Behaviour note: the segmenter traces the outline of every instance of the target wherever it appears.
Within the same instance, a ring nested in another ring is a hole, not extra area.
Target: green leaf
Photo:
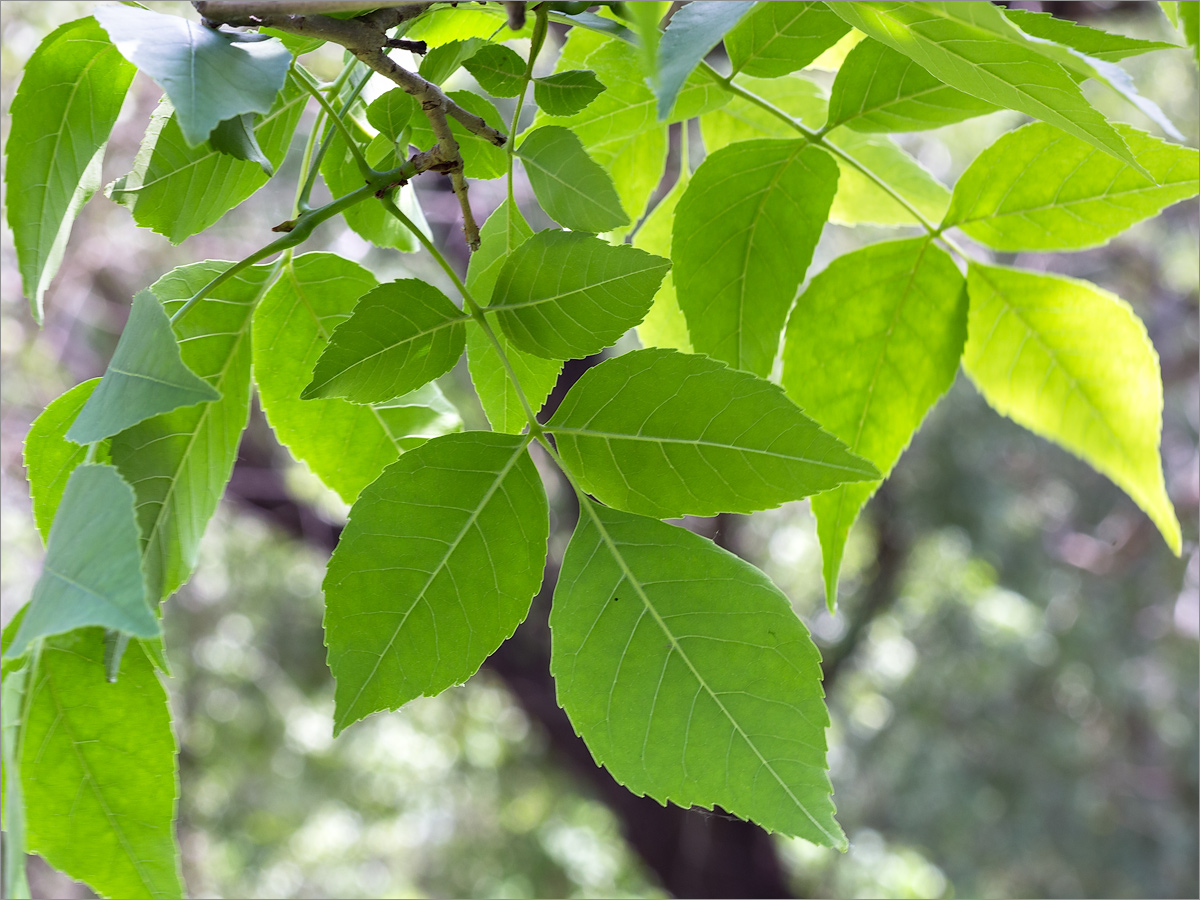
[[[65,433],[101,380],[95,378],[77,385],[50,403],[33,422],[26,437],[24,448],[24,462],[27,470],[35,525],[44,540],[48,537],[51,525],[70,474],[86,457],[87,447],[66,440]]]
[[[533,79],[535,100],[540,110],[551,116],[571,116],[586,108],[606,88],[590,70],[569,70],[546,76]]]
[[[1194,61],[1200,62],[1200,3],[1195,0],[1178,0],[1178,28],[1184,35],[1188,45],[1191,49]]]
[[[924,237],[871,245],[839,257],[811,281],[790,316],[783,354],[783,386],[788,396],[861,457],[871,461],[886,478],[927,413],[954,381],[966,337],[967,299],[965,280],[947,253]],[[879,481],[844,485],[812,498],[823,553],[827,603],[832,611],[836,598],[837,580],[847,536],[862,506],[878,487]]]
[[[1049,13],[1007,7],[1004,11],[1005,17],[1028,35],[1061,44],[1103,61],[1116,62],[1125,58],[1157,50],[1178,49],[1177,45],[1166,42],[1144,40],[1111,33],[1055,17]]]
[[[506,335],[524,351],[549,359],[583,358],[604,349],[644,318],[671,262],[625,245],[612,246],[590,235],[576,232],[544,231],[532,236],[508,257],[498,276],[491,305]]]
[[[113,5],[96,7],[95,16],[122,55],[163,88],[176,110],[184,140],[194,146],[203,143],[220,122],[245,113],[268,113],[283,85],[293,58],[291,52],[278,41],[242,42],[200,23],[140,8]]]
[[[406,39],[425,41],[430,47],[436,47],[452,41],[480,38],[501,42],[520,37],[528,37],[532,31],[533,16],[528,16],[525,27],[515,32],[505,26],[503,17],[475,8],[441,8],[428,11],[415,20],[404,35]]]
[[[673,273],[668,272],[655,296],[652,306],[645,319],[637,327],[637,335],[643,347],[673,348],[689,354],[693,351],[685,317],[679,307],[675,290]],[[681,160],[681,170],[675,184],[646,218],[636,232],[632,242],[635,247],[659,256],[670,257],[672,231],[677,204],[685,191],[690,179],[686,156]]]
[[[534,129],[515,151],[524,164],[535,195],[546,213],[561,225],[574,231],[603,232],[629,223],[611,179],[603,169],[589,157],[575,133],[565,127],[549,125]]]
[[[670,0],[644,0],[624,5],[624,14],[631,23],[637,36],[640,67],[648,84],[656,84],[659,78],[658,69],[658,51],[662,33],[660,27],[662,21],[671,6]]]
[[[369,104],[366,110],[366,117],[370,124],[393,141],[398,139],[417,111],[417,104],[415,99],[401,88],[395,88],[384,93]]]
[[[766,376],[771,370],[788,311],[826,221],[837,185],[838,167],[826,152],[803,141],[753,140],[725,147],[707,156],[694,175],[676,210],[672,247],[678,303],[686,318],[694,348],[734,367]]]
[[[238,159],[256,163],[268,178],[274,174],[274,166],[263,152],[257,141],[254,129],[256,115],[248,113],[221,122],[209,136],[209,144],[219,152]]]
[[[657,100],[658,121],[666,121],[686,80],[704,58],[722,39],[755,5],[741,0],[727,0],[720,3],[693,3],[678,9],[672,17],[660,41],[658,60],[658,79],[654,87]]]
[[[516,97],[523,91],[526,62],[510,48],[502,45],[489,43],[479,49],[468,59],[463,62],[463,67],[466,68],[484,90],[496,97]]]
[[[957,2],[862,2],[847,0],[829,6],[855,28],[909,56],[940,81],[988,102],[1025,113],[1055,125],[1133,165],[1134,159],[1106,118],[1088,103],[1075,80],[1045,50],[1055,45],[1033,42],[1007,20],[997,7],[983,0],[961,0]]]
[[[418,248],[417,239],[404,224],[390,215],[380,203],[368,200],[350,206],[342,213],[346,223],[355,233],[379,247],[411,252]],[[343,196],[362,187],[364,182],[355,160],[339,132],[335,130],[320,168],[321,175],[334,198]],[[387,136],[379,135],[365,149],[365,156],[369,164],[378,168],[390,168],[397,165],[394,146]],[[407,185],[401,187],[394,196],[398,207],[428,235],[428,228],[412,187]]]
[[[508,159],[506,150],[493,144],[485,138],[469,131],[452,117],[448,117],[449,128],[459,145],[464,164],[464,173],[467,177],[487,180],[507,175]],[[500,126],[503,121],[493,104],[485,98],[471,91],[448,91],[447,96],[465,110],[479,116],[492,126]],[[426,117],[422,115],[413,118],[411,143],[422,149],[429,149],[437,142]]]
[[[1044,123],[1032,123],[1003,135],[973,162],[958,180],[943,227],[957,226],[974,239],[996,249],[1008,251],[1036,251],[1075,250],[1099,246],[1136,223],[1153,216],[1172,203],[1197,195],[1200,154],[1195,149],[1169,144],[1121,123],[1116,126],[1143,169],[1152,173],[1153,182],[1133,168],[1098,151],[1086,143]]]
[[[427,80],[440,85],[455,71],[487,44],[485,40],[478,38],[470,38],[463,40],[456,40],[430,49],[421,61],[418,73]]]
[[[507,371],[493,344],[481,327],[473,320],[467,323],[467,357],[470,374],[481,404],[494,431],[519,434],[527,423],[525,412]],[[489,301],[500,270],[509,255],[533,234],[515,204],[504,201],[481,228],[481,247],[471,257],[467,272],[466,286],[479,303]],[[544,402],[556,383],[562,367],[562,360],[549,360],[523,352],[504,334],[494,313],[487,311],[487,319],[515,374],[518,382],[535,412]]]
[[[19,757],[19,735],[30,667],[24,659],[19,658],[3,662],[3,679],[0,685],[0,794],[3,798],[3,805],[0,809],[0,824],[5,832],[3,846],[3,895],[7,898],[27,898],[32,896],[26,875],[25,807],[21,783]],[[25,614],[23,606],[4,628],[0,644],[6,652]]]
[[[1000,107],[950,87],[937,79],[907,56],[878,41],[866,39],[856,45],[848,54],[834,81],[829,104],[828,129],[843,124],[857,132],[904,132],[931,129],[995,111]]]
[[[161,628],[147,600],[141,564],[138,528],[134,512],[134,492],[113,467],[106,465],[85,465],[77,467],[69,478],[50,532],[42,573],[35,586],[24,619],[7,653],[11,656],[21,656],[31,641],[86,626],[98,625],[143,637],[155,637]]]
[[[733,72],[762,77],[777,77],[804,68],[849,32],[850,28],[822,2],[759,2],[725,37],[725,46],[729,56]]]
[[[330,253],[309,253],[294,258],[254,311],[252,339],[254,377],[265,414],[281,444],[348,503],[404,451],[422,443],[425,439],[460,428],[460,417],[431,384],[425,404],[411,405],[419,398],[411,397],[386,406],[363,406],[335,398],[304,401],[298,399],[334,329],[349,316],[360,296],[379,285],[373,275],[357,264]]]
[[[819,653],[782,593],[759,570],[687,530],[585,502],[558,579],[550,620],[552,635],[551,671],[556,681],[558,699],[598,763],[634,793],[683,806],[720,807],[771,830],[844,850],[847,842],[835,819],[825,756],[829,717],[823,699]]]
[[[383,403],[410,392],[449,371],[465,349],[464,321],[469,317],[436,288],[417,279],[402,279],[375,287],[359,299],[350,316],[337,326],[315,367],[312,380],[301,394],[301,399],[340,397],[362,404]]]
[[[180,408],[220,399],[220,393],[193,372],[181,358],[180,347],[163,306],[150,291],[141,291],[134,297],[129,318],[105,374],[66,434],[68,440],[81,444],[93,443],[116,434],[150,417]]]
[[[569,471],[586,491],[610,506],[660,518],[765,510],[848,482],[878,478],[876,467],[847,452],[845,447],[791,402],[777,385],[700,355],[681,354],[671,350],[645,349],[610,359],[589,370],[573,387],[545,427],[555,435],[557,447]]]
[[[950,192],[914,159],[902,150],[889,137],[856,133],[840,127],[827,135],[825,139],[869,170],[931,222],[940,220],[949,201]],[[838,189],[828,218],[836,224],[908,225],[917,224],[917,220],[905,206],[847,161],[836,157],[839,168]],[[700,117],[701,131],[709,153],[732,143],[761,137],[798,138],[799,134],[791,125],[759,106],[740,98],[736,98],[725,107]],[[816,129],[827,118],[823,90],[808,79],[797,76],[786,76],[775,79],[756,79],[739,75],[738,84],[769,101],[811,129]]]
[[[417,696],[431,696],[467,680],[524,619],[541,581],[547,551],[548,507],[542,485],[522,437],[473,431],[433,439],[395,462],[358,498],[332,558],[324,584],[326,599],[325,627],[329,666],[336,680],[335,733],[375,711],[395,709]]]
[[[240,438],[248,420],[250,385],[250,312],[268,286],[271,267],[260,266],[245,270],[219,286],[175,324],[184,362],[222,396],[220,400],[150,418],[114,437],[111,448],[112,461],[136,492],[147,584],[153,602],[171,595],[187,580],[195,566],[199,542],[231,475]],[[161,278],[149,289],[173,311],[233,263],[221,261],[206,261],[177,268]]]
[[[34,320],[42,323],[44,294],[60,265],[73,220],[84,203],[100,186],[104,149],[135,71],[117,52],[93,18],[87,17],[62,25],[44,39],[25,65],[24,73],[11,106],[11,126],[6,146],[5,173],[7,220],[13,234],[23,291],[30,303]]]
[[[579,136],[589,155],[613,178],[623,208],[634,222],[642,217],[650,198],[662,178],[668,150],[667,127],[655,115],[655,96],[644,82],[639,48],[628,42],[576,27],[570,31],[555,71],[592,70],[607,89],[583,110],[567,118],[555,119],[540,111],[534,121],[535,127],[551,122],[569,127]],[[682,121],[727,103],[730,95],[708,77],[695,72],[684,84],[669,121]]]
[[[131,171],[108,186],[105,191],[112,200],[129,208],[137,224],[163,235],[176,244],[209,228],[230,210],[258,191],[269,179],[261,163],[243,161],[218,150],[211,141],[192,148],[184,138],[172,105],[165,98],[154,111]],[[274,167],[281,166],[309,96],[290,78],[269,112],[255,125],[254,134],[268,162]]]
[[[22,744],[21,772],[27,817],[28,848],[72,878],[87,882],[101,897],[183,897],[178,847],[174,835],[178,780],[175,757],[178,749],[172,731],[167,695],[143,649],[137,643],[128,647],[117,683],[106,681],[104,663],[104,631],[95,627],[48,641],[28,684],[30,706]]]
[[[1158,358],[1141,321],[1123,300],[1089,283],[1061,277],[972,263],[969,269],[970,315],[963,367],[988,402],[1000,413],[1077,455],[1128,493],[1156,524],[1173,553],[1181,553],[1180,527],[1165,489],[1159,452],[1162,406],[1162,387]]]

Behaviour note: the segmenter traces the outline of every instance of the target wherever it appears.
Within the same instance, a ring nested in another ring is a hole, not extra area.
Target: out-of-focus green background
[[[831,659],[853,648],[830,680],[831,760],[839,817],[853,844],[845,855],[780,838],[778,848],[798,896],[1197,896],[1199,475],[1197,309],[1200,232],[1195,201],[1178,205],[1099,250],[1068,255],[1005,257],[1001,261],[1087,278],[1120,295],[1143,317],[1162,360],[1166,397],[1163,451],[1168,487],[1184,526],[1184,557],[1176,560],[1131,501],[1086,466],[991,412],[962,376],[927,422],[851,541],[840,610],[834,617],[823,611],[819,549],[806,503],[726,522],[726,540],[780,584]],[[625,839],[612,812],[555,763],[542,730],[486,670],[465,686],[368,720],[331,739],[332,686],[321,641],[323,552],[279,535],[254,516],[228,504],[211,524],[194,580],[166,607],[172,700],[183,753],[179,833],[190,892],[212,897],[533,896],[654,896],[664,894]],[[32,418],[63,389],[102,371],[135,292],[174,266],[206,258],[237,259],[269,238],[268,227],[288,216],[295,163],[214,230],[177,246],[134,227],[126,212],[98,195],[84,210],[47,303],[46,327],[39,331],[28,317],[7,229],[0,255],[0,438],[0,571],[5,619],[26,600],[41,565],[21,462],[22,438]],[[6,114],[25,59],[54,25],[89,13],[92,3],[4,3],[0,15],[3,102]],[[1127,60],[1143,92],[1158,101],[1195,147],[1197,140],[1197,73],[1183,50]],[[1001,114],[902,140],[946,183],[1018,116]],[[105,182],[126,172],[159,91],[139,75],[109,148]],[[407,272],[437,280],[427,260],[376,251],[336,226],[326,226],[308,249],[328,248],[360,260],[386,278]],[[1176,39],[1155,4],[1073,4],[1091,25],[1145,37]],[[345,512],[304,470],[274,453],[293,492],[334,523]],[[436,233],[457,240],[453,200],[427,185],[420,196]],[[810,269],[885,233],[830,228]],[[30,875],[41,896],[89,896],[35,862]],[[483,421],[459,371],[444,382],[471,425]],[[482,184],[471,196],[482,213],[496,203],[495,186]],[[1146,128],[1133,111],[1097,93],[1102,108]],[[187,4],[151,4],[195,18]],[[257,418],[251,431],[269,445],[267,427]]]

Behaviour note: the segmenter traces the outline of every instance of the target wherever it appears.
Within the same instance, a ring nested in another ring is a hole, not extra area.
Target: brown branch
[[[318,7],[334,10],[360,8],[353,3],[339,5],[338,0],[306,0],[268,3],[251,0],[193,0],[193,5],[206,22],[226,25],[268,27],[291,34],[317,38],[339,44],[372,69],[395,83],[416,100],[428,118],[435,137],[441,162],[431,167],[449,176],[462,210],[464,236],[472,251],[479,247],[479,230],[470,207],[460,148],[448,125],[447,116],[452,117],[471,133],[479,135],[497,146],[503,146],[507,139],[504,134],[488,125],[485,120],[459,107],[438,86],[401,66],[387,56],[382,49],[394,43],[386,34],[386,30],[423,12],[432,4],[428,2],[369,4],[387,7],[354,19],[339,19],[311,12]]]

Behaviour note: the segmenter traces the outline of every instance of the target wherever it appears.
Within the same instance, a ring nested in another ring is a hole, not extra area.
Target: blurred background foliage
[[[1200,231],[1195,201],[1175,206],[1098,251],[1015,259],[1021,265],[1089,279],[1127,299],[1145,321],[1162,360],[1166,401],[1163,448],[1168,487],[1184,526],[1184,556],[1176,560],[1131,501],[1087,466],[993,413],[961,376],[925,425],[851,539],[838,614],[823,611],[819,548],[807,503],[746,517],[721,516],[717,539],[760,566],[787,592],[826,653],[835,800],[852,845],[846,855],[779,838],[776,847],[796,896],[1197,896],[1198,635],[1200,631],[1198,301]],[[166,607],[172,699],[181,749],[180,835],[189,890],[197,897],[545,896],[665,896],[611,809],[557,761],[543,730],[487,668],[463,687],[358,724],[335,742],[331,736],[332,685],[323,657],[320,584],[326,554],[319,540],[294,540],[230,502],[211,525],[194,580]],[[30,322],[7,230],[0,254],[0,438],[0,574],[5,620],[26,600],[41,565],[21,460],[23,433],[43,406],[75,382],[102,373],[134,293],[174,266],[208,258],[237,259],[267,239],[269,226],[286,217],[295,175],[294,157],[262,192],[211,230],[177,246],[133,226],[126,211],[97,196],[84,210],[50,296],[44,330]],[[5,3],[0,11],[3,103],[7,112],[24,60],[53,26],[89,13],[92,3]],[[1194,147],[1197,141],[1197,79],[1185,51],[1127,59],[1141,90],[1162,106]],[[1021,118],[1002,113],[904,139],[905,146],[948,185],[980,150]],[[246,440],[309,511],[294,531],[336,526],[345,508],[276,447],[258,415]],[[1175,39],[1155,4],[1042,4],[1100,27],[1148,38]],[[327,225],[305,249],[329,249],[363,262],[385,280],[407,273],[439,282],[428,260],[377,251],[344,229]],[[139,75],[109,147],[105,182],[128,169],[158,90]],[[454,198],[428,175],[419,184],[421,202],[436,233],[460,254]],[[811,268],[894,232],[829,227]],[[483,425],[464,371],[442,380],[471,427]],[[30,875],[40,896],[89,896],[34,861]],[[495,183],[472,188],[479,219],[499,200]],[[559,507],[551,552],[561,556],[573,513]],[[1095,96],[1106,112],[1146,127],[1131,109]],[[334,70],[341,58],[332,53],[313,63]],[[192,16],[186,3],[154,6]]]

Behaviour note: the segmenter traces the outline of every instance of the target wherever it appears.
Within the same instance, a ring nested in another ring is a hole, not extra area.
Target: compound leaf
[[[325,626],[329,665],[336,680],[335,732],[374,712],[395,708],[420,695],[430,696],[467,680],[524,619],[540,583],[547,550],[548,506],[542,485],[522,437],[484,432],[437,437],[403,456],[360,494],[330,562],[324,585],[326,600]]]
[[[720,3],[693,3],[678,9],[672,17],[659,43],[657,82],[655,86],[658,119],[663,122],[667,119],[686,80],[700,62],[753,7],[754,3],[741,0],[727,0]]]
[[[1096,150],[1093,146],[1044,123],[1032,123],[1003,135],[971,164],[957,182],[944,227],[957,226],[974,239],[1001,251],[1078,250],[1102,245],[1132,225],[1157,214],[1168,205],[1197,195],[1200,154],[1195,149],[1169,144],[1121,123],[1115,126],[1153,181],[1132,167]]]
[[[607,173],[589,157],[577,135],[566,127],[548,125],[534,129],[523,141],[516,152],[523,162],[535,195],[546,213],[561,225],[571,230],[598,233],[629,224],[629,217],[623,210],[613,182]]]
[[[535,101],[540,110],[551,116],[569,116],[584,110],[606,87],[597,79],[595,73],[589,70],[569,70],[533,79]]]
[[[685,316],[694,349],[764,377],[771,371],[787,314],[828,216],[838,181],[838,168],[827,152],[802,140],[753,140],[730,145],[708,155],[694,174],[677,208],[672,243],[675,283],[679,305]]]
[[[175,324],[184,362],[222,396],[220,400],[152,417],[113,437],[111,459],[136,492],[147,585],[153,602],[170,595],[187,580],[195,566],[199,542],[232,473],[239,441],[248,419],[250,394],[250,312],[269,285],[270,266],[250,267],[219,286]],[[172,311],[233,263],[222,261],[206,261],[177,268],[159,279],[149,290]]]
[[[586,503],[562,564],[550,617],[552,640],[551,668],[559,701],[596,760],[632,792],[683,806],[720,807],[767,829],[844,849],[847,842],[835,820],[825,756],[829,717],[823,699],[819,653],[782,593],[759,570],[689,531],[651,519]]]
[[[433,384],[392,404],[373,406],[358,405],[339,398],[300,400],[300,393],[311,379],[312,370],[336,327],[349,316],[359,298],[378,284],[373,275],[357,264],[331,253],[310,253],[293,258],[253,312],[253,370],[264,412],[280,442],[348,503],[402,453],[427,439],[459,428],[462,421]]]
[[[135,295],[129,317],[105,374],[66,434],[68,440],[81,444],[93,443],[116,434],[148,418],[180,408],[220,399],[221,394],[189,368],[181,357],[180,346],[162,304],[151,291],[144,290]]]
[[[948,255],[925,237],[871,245],[838,258],[816,277],[798,300],[789,320],[783,354],[783,386],[791,399],[887,477],[930,408],[953,382],[966,338],[967,300],[965,280]],[[832,610],[836,597],[837,580],[847,535],[860,510],[879,485],[874,481],[843,485],[812,498],[822,548],[827,602]]]
[[[878,478],[876,467],[847,452],[845,446],[789,401],[777,385],[702,356],[648,348],[608,360],[584,373],[547,424],[566,466],[586,491],[608,504],[632,512],[662,518],[768,509],[845,483]]]
[[[849,32],[851,28],[822,2],[759,2],[725,37],[725,44],[734,73],[770,78],[785,75],[805,67]]]
[[[27,847],[72,878],[87,882],[102,897],[182,898],[179,851],[174,834],[178,782],[175,768],[176,747],[166,693],[141,645],[133,643],[127,648],[116,683],[107,681],[104,662],[105,638],[102,628],[89,628],[48,640],[27,683],[29,710],[22,742],[20,768],[25,798]]]
[[[31,641],[86,626],[98,625],[143,637],[154,637],[160,633],[159,623],[148,603],[141,565],[138,527],[134,511],[134,493],[114,467],[107,465],[81,465],[71,472],[50,530],[42,573],[35,586],[23,621],[6,653],[20,657]]]
[[[203,143],[220,122],[245,113],[268,113],[283,85],[293,58],[291,52],[276,39],[256,42],[239,41],[201,23],[140,8],[113,5],[97,7],[95,15],[122,55],[163,88],[175,108],[184,139],[193,146]]]
[[[84,203],[99,188],[105,146],[136,68],[125,61],[93,18],[87,17],[62,25],[44,39],[25,65],[24,73],[11,106],[11,127],[6,145],[5,170],[7,221],[12,230],[23,289],[36,322],[42,322],[44,293],[60,265],[73,220]]]
[[[968,274],[970,313],[963,367],[988,402],[1000,413],[1076,454],[1127,492],[1156,524],[1171,550],[1179,555],[1181,546],[1180,526],[1165,489],[1159,452],[1162,410],[1162,387],[1158,358],[1142,323],[1123,300],[1089,283],[1061,277],[971,263]]]
[[[336,326],[314,370],[312,380],[300,395],[302,399],[337,397],[364,404],[383,403],[410,392],[449,371],[461,355],[465,345],[465,314],[435,287],[416,279],[402,279],[375,287],[360,298],[349,317]]]
[[[671,262],[627,245],[613,246],[590,235],[576,232],[544,231],[531,236],[508,257],[497,278],[491,306],[504,331],[516,345],[530,354],[556,360],[585,357],[604,349],[644,318]]]

